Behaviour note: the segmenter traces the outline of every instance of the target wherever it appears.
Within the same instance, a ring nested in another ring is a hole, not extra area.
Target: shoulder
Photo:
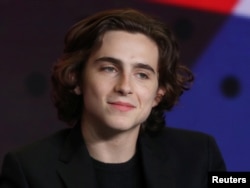
[[[159,134],[155,139],[158,144],[163,144],[164,146],[171,147],[178,151],[184,151],[188,150],[191,154],[193,152],[198,153],[207,152],[213,149],[214,149],[218,150],[218,146],[215,139],[212,135],[205,133],[197,131],[170,127],[165,127]]]
[[[199,141],[200,142],[206,142],[211,139],[214,139],[213,136],[207,133],[202,132],[198,131],[184,129],[169,127],[167,127],[163,129],[162,133],[163,137],[170,139],[173,139],[180,142],[191,143]]]
[[[162,142],[171,142],[177,144],[190,144],[207,142],[209,140],[214,140],[213,136],[209,135],[209,134],[197,131],[184,129],[177,128],[171,127],[164,127],[162,130],[155,134],[150,135],[150,137],[151,137],[157,141]]]
[[[166,127],[156,135],[150,136],[154,143],[163,151],[170,153],[174,156],[175,160],[183,161],[187,162],[188,160],[194,167],[194,163],[201,165],[197,161],[206,163],[208,169],[213,170],[224,170],[225,166],[223,158],[221,152],[217,143],[215,139],[212,135],[198,131],[188,130],[170,127]]]
[[[33,142],[27,145],[20,147],[15,150],[11,151],[7,153],[6,158],[11,157],[9,158],[14,158],[18,159],[18,161],[25,163],[31,163],[31,164],[35,163],[39,160],[40,162],[45,161],[54,160],[52,159],[58,158],[58,156],[60,152],[64,145],[64,143],[66,139],[70,132],[71,128],[67,128],[62,130],[61,130],[51,134],[43,138]]]
[[[3,162],[2,169],[0,177],[0,186],[5,185],[9,187],[14,184],[18,187],[28,187],[28,185],[36,182],[40,182],[45,185],[48,180],[48,176],[52,178],[49,180],[57,181],[56,173],[56,166],[58,159],[58,157],[63,147],[64,147],[65,141],[69,134],[71,129],[70,128],[59,131],[44,138],[10,152],[5,155]]]

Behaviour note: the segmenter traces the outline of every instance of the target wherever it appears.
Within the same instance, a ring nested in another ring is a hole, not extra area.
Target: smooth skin
[[[86,64],[81,82],[83,84],[78,86],[74,90],[77,95],[82,95],[83,101],[82,122],[81,120],[82,133],[88,148],[90,155],[94,158],[103,162],[112,163],[119,163],[127,161],[134,155],[136,148],[136,143],[141,123],[145,121],[151,112],[152,107],[156,106],[160,101],[160,96],[164,95],[164,90],[158,87],[158,59],[159,55],[156,43],[145,35],[138,33],[130,33],[123,31],[109,31],[104,34],[101,47],[92,53]]]

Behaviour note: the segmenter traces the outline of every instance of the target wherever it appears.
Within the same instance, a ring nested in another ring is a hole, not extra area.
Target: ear
[[[76,85],[76,87],[71,91],[77,95],[81,95],[82,94],[80,85],[78,85],[80,84]],[[76,83],[76,75],[74,73],[70,73],[69,76],[69,78],[72,83],[72,84]]]
[[[82,94],[81,89],[79,85],[78,85],[74,88],[73,92],[77,95],[81,95]]]
[[[159,87],[156,93],[156,94],[152,107],[154,107],[158,105],[161,101],[166,92],[166,90],[164,88],[160,87]]]

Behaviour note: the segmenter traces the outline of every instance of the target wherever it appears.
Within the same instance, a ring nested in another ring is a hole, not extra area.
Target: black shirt
[[[123,188],[145,188],[144,183],[142,166],[139,158],[139,154],[138,153],[132,157],[129,161],[122,163],[105,163],[92,159],[93,161],[95,171],[97,178],[97,183],[99,188],[118,188],[116,187]]]

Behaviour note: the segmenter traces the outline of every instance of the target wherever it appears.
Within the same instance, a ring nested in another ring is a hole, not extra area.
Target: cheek
[[[107,83],[101,80],[88,80],[88,82],[83,89],[83,93],[85,100],[98,100],[98,101],[105,97],[109,92],[111,87],[111,84],[107,84]]]
[[[138,93],[140,93],[141,98],[145,99],[143,100],[148,100],[148,102],[153,100],[155,98],[158,88],[158,83],[155,81],[144,85],[141,85],[137,88],[139,88],[138,91]]]
[[[150,87],[152,88],[142,89],[138,91],[140,93],[138,93],[140,97],[139,98],[141,105],[145,107],[146,106],[150,108],[153,107],[154,103],[155,105],[156,92],[156,88]]]

